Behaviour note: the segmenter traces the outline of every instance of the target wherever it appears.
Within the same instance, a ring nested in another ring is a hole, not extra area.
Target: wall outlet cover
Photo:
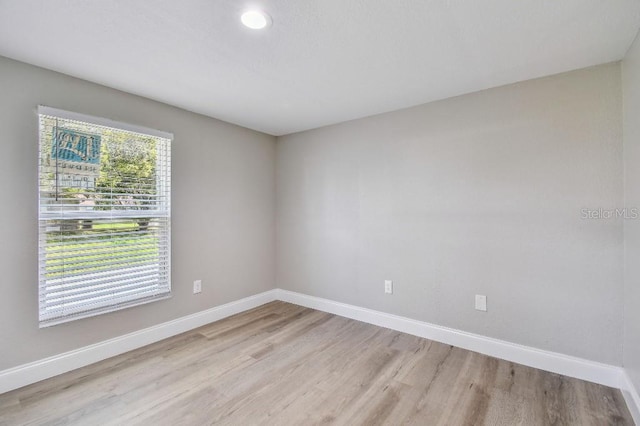
[[[487,310],[487,297],[484,295],[476,295],[475,298],[475,309],[477,310],[486,312]]]

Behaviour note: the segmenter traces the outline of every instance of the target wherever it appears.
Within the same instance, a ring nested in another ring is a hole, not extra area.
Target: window
[[[170,297],[170,146],[173,135],[102,119],[40,106],[39,112],[39,318],[41,327],[99,314]]]

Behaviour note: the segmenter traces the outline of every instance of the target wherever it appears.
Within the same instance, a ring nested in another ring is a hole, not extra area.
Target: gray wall
[[[623,199],[620,65],[611,64],[503,87],[391,113],[279,138],[277,145],[277,198],[275,190],[276,143],[275,138],[176,108],[0,57],[0,145],[3,151],[0,184],[4,200],[0,225],[0,370],[91,344],[276,287],[276,250],[278,287],[393,313],[506,340],[618,365],[622,363],[623,225],[620,220],[581,220],[581,208],[619,208]],[[173,132],[173,299],[44,329],[37,326],[37,122],[35,110],[38,103]],[[640,115],[640,48],[637,43],[624,64],[627,162],[640,160],[640,122],[628,117]],[[625,364],[639,387],[640,268],[627,261]],[[640,253],[640,221],[626,221],[627,259]],[[640,185],[627,185],[628,206],[640,206]],[[488,295],[489,313],[473,310],[473,294]],[[383,279],[394,279],[395,294],[383,295]],[[191,295],[192,280],[203,279],[203,294]],[[640,174],[627,164],[627,181],[640,180]],[[278,245],[275,238],[276,200]]]
[[[625,203],[628,208],[640,208],[640,35],[635,41],[623,62],[623,100],[625,167]],[[625,289],[624,294],[625,306],[623,358],[624,365],[637,390],[640,390],[640,220],[627,220],[624,225],[625,241]]]
[[[480,92],[417,107],[278,138],[277,151],[277,282],[279,287],[540,348],[621,366],[623,318],[623,225],[621,220],[582,220],[582,208],[614,209],[623,205],[622,113],[620,64],[615,63]],[[489,310],[486,314],[473,309],[475,294],[487,294]],[[394,279],[394,295],[383,294],[383,279]]]
[[[275,138],[142,98],[0,57],[0,191],[2,198],[0,235],[0,370],[94,343],[271,289],[275,283]],[[40,104],[173,132],[175,137],[172,147],[172,277],[173,295],[172,299],[44,329],[38,329],[37,298],[37,182],[38,134],[36,108]],[[203,279],[203,293],[192,295],[193,279]]]

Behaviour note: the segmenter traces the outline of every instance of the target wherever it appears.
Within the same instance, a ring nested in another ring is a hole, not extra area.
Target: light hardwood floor
[[[619,390],[526,367],[424,339],[282,302],[275,302],[140,349],[0,396],[0,425],[63,424],[100,425],[252,425],[257,424],[292,425],[330,424],[349,425],[403,424],[426,425],[634,425]]]

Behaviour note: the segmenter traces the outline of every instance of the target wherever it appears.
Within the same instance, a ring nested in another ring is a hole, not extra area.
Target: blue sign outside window
[[[101,139],[100,135],[96,135],[57,127],[54,131],[54,139],[52,149],[52,159],[77,163],[100,164],[100,151]]]

